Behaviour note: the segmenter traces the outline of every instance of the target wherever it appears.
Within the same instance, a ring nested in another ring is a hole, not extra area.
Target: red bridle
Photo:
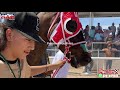
[[[72,42],[71,43],[69,39],[66,39],[66,37],[65,37],[65,32],[64,32],[63,24],[61,24],[61,27],[62,27],[63,40],[64,39],[64,41],[65,42],[64,45],[65,45],[65,52],[64,52],[65,55],[66,56],[67,53],[71,53],[69,49],[71,46],[74,46],[79,44],[86,43],[86,41],[81,41],[81,42],[72,43]],[[52,32],[52,29],[56,21],[57,21],[58,17],[62,18],[62,15],[61,14],[62,14],[62,12],[57,12],[56,16],[55,17],[53,20],[52,24],[50,26],[49,30],[48,30],[47,37],[49,39],[49,41],[52,41],[50,39],[51,34],[50,34]],[[77,14],[79,14],[77,12],[74,12],[77,18]],[[57,47],[59,48],[59,46],[60,44],[57,43]],[[74,37],[75,35],[71,36]],[[63,43],[61,43],[62,45]],[[77,33],[78,34],[79,32]],[[61,20],[62,20],[62,19]],[[61,22],[62,22],[62,21]]]
[[[64,51],[64,54],[65,56],[64,59],[66,62],[70,62],[71,61],[71,57],[68,58],[68,57],[66,56],[67,54],[71,54],[70,47],[75,46],[75,45],[79,45],[83,43],[86,43],[86,41],[81,41],[81,42],[71,43],[69,39],[66,39],[66,37],[65,37],[64,29],[63,28],[64,27],[62,23],[61,26],[62,27],[62,34],[63,34],[63,38],[65,43],[65,51]],[[48,31],[47,37],[48,37],[49,41],[52,41],[50,40],[50,36],[51,34],[50,33],[57,19],[60,16],[60,18],[61,18],[61,12],[58,12],[56,15]],[[57,73],[61,67],[54,72],[51,77],[54,78]],[[58,46],[59,49],[59,44],[56,45]],[[77,33],[78,34],[79,32]],[[74,36],[71,36],[74,37]],[[62,20],[62,19],[61,19]],[[62,22],[62,21],[61,21]]]
[[[60,14],[60,12],[57,12],[57,13],[52,23],[49,28],[47,35],[48,40],[50,37],[50,33],[56,21]]]

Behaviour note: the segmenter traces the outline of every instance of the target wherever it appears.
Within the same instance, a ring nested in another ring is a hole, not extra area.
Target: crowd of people
[[[89,25],[86,25],[85,29],[83,29],[83,32],[85,39],[86,40],[88,49],[92,52],[92,50],[94,50],[98,49],[102,51],[103,51],[104,54],[102,54],[106,57],[119,57],[120,55],[119,50],[120,52],[120,23],[118,27],[117,28],[113,22],[112,25],[107,28],[109,29],[103,29],[101,25],[100,24],[99,22],[97,26],[91,26],[91,27],[90,29]],[[84,74],[91,74],[91,69],[93,66],[93,62],[89,64],[90,65],[85,66],[84,70]],[[107,60],[106,63],[106,69],[111,69],[112,65],[112,60]],[[93,48],[92,46],[93,42],[98,42],[98,44],[95,44]],[[110,46],[109,44],[110,42]]]
[[[92,43],[95,42],[103,42],[101,46],[101,44],[97,44],[93,47],[96,49],[102,50],[105,46],[105,42],[110,41],[112,41],[113,45],[114,43],[113,47],[119,50],[120,50],[119,46],[120,47],[119,41],[120,43],[120,23],[118,27],[117,28],[113,22],[112,25],[107,28],[109,29],[102,29],[102,27],[99,22],[98,24],[95,28],[95,26],[91,26],[91,27],[90,29],[89,25],[86,25],[85,29],[83,29],[83,32],[85,39],[87,42],[88,49],[91,50],[92,48]],[[119,56],[118,54],[117,56]]]

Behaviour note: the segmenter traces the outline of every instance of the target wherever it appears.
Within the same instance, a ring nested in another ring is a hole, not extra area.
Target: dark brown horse
[[[71,62],[70,60],[71,66],[72,66],[76,68],[80,65],[83,66],[87,65],[92,60],[90,54],[87,52],[85,52],[81,44],[77,44],[77,45],[72,46],[68,49],[71,51],[71,56],[68,54],[66,55],[68,58],[71,57]],[[54,19],[56,15],[56,12],[41,12],[36,15],[39,17],[40,21],[40,29],[39,34],[45,42],[50,42],[48,38],[47,37],[48,31],[52,22]],[[35,50],[30,53],[31,54],[27,56],[27,60],[29,65],[40,65],[40,61],[41,61],[43,56],[44,56],[46,49],[48,45],[48,43],[44,44],[40,44],[36,42]],[[84,38],[82,33],[80,30],[79,34],[78,34],[75,36],[71,38],[70,39],[71,42],[75,43],[84,41]],[[63,52],[65,52],[65,45],[61,44],[59,47],[59,49]],[[58,17],[58,20],[54,23],[57,23],[52,27],[55,28],[60,19]]]

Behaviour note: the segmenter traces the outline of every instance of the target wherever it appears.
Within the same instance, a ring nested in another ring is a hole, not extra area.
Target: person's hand
[[[91,58],[92,56],[92,51],[88,51],[88,52],[90,56]]]
[[[60,60],[55,63],[58,64],[61,68],[66,62],[66,61]]]

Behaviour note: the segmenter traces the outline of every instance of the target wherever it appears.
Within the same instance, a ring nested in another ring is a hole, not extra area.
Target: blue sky
[[[100,17],[98,18],[94,18],[93,21],[93,25],[96,26],[97,26],[97,23],[100,23],[103,29],[108,29],[108,26],[111,26],[114,21],[116,27],[118,27],[118,26],[120,23],[120,17]],[[80,20],[82,24],[82,25],[84,29],[87,24],[88,26],[90,22],[90,18],[80,18]]]

